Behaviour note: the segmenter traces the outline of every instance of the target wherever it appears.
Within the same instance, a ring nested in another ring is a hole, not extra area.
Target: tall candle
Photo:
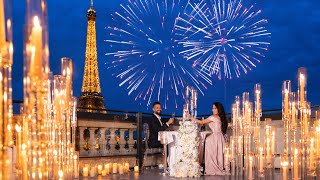
[[[61,170],[58,171],[59,179],[63,179],[63,171]]]
[[[255,126],[259,126],[260,125],[261,109],[261,85],[259,84],[255,84],[254,88],[255,92]]]
[[[134,172],[139,172],[139,167],[138,166],[134,166]]]
[[[125,163],[125,172],[129,172],[129,163]]]
[[[31,60],[30,73],[33,75],[40,75],[42,66],[42,28],[40,24],[40,21],[37,15],[33,19],[33,26],[31,32],[31,34],[29,38],[31,51],[32,55],[31,56]]]
[[[314,138],[312,137],[310,141],[310,154],[309,152],[310,156],[309,154],[310,161],[310,165],[309,165],[311,170],[314,170],[315,169],[314,164]]]
[[[4,7],[4,1],[1,0],[0,3],[0,49],[2,49],[6,42],[6,37],[5,26],[5,22]]]
[[[285,166],[284,166],[282,167],[283,171],[283,180],[287,180],[287,168],[289,167]]]
[[[293,178],[296,179],[300,178],[299,177],[299,172],[298,174],[299,170],[298,172],[299,165],[298,156],[298,150],[299,149],[295,148],[294,155],[294,161],[293,165],[294,167],[294,174]]]
[[[107,174],[105,169],[103,170],[102,171],[102,176],[106,176],[106,174]]]
[[[266,142],[267,143],[266,147],[267,155],[266,159],[268,164],[271,163],[271,146],[270,142],[271,144],[270,139],[271,138],[267,137]]]
[[[263,147],[260,147],[259,150],[260,150],[259,157],[259,171],[262,172],[264,167],[264,160],[263,151]]]
[[[289,94],[288,96],[289,92],[286,88],[285,90],[284,95],[284,108],[283,106],[284,110],[284,116],[286,119],[289,118]]]
[[[231,120],[232,120],[233,129],[237,128],[236,127],[236,117],[237,119],[236,112],[236,104],[234,104],[236,103],[232,104],[232,116]],[[234,134],[233,134],[234,136],[236,135]]]
[[[291,127],[296,128],[297,124],[296,109],[296,104],[293,100],[293,102],[291,102]]]
[[[252,172],[253,162],[253,158],[251,154],[249,157],[249,175],[248,179],[251,180],[254,178],[251,176],[253,176]]]
[[[120,176],[122,174],[124,174],[123,166],[121,164],[119,167],[119,172]]]
[[[88,167],[84,166],[86,167],[83,167],[83,177],[88,177]]]
[[[117,167],[118,169],[117,163],[113,163],[112,169],[113,167],[113,172],[114,174],[117,173]]]
[[[108,163],[109,164],[105,164],[104,168],[106,172],[106,174],[109,174],[110,172],[110,164]]]
[[[243,149],[239,147],[242,147],[242,136],[239,136],[238,139],[238,154],[241,154]]]
[[[317,158],[320,158],[320,128],[318,123],[318,126],[316,128],[316,138],[317,136],[316,143],[317,145],[316,150],[317,154]]]
[[[234,136],[232,136],[230,137],[231,145],[231,159],[234,159],[235,157],[235,147],[234,143],[235,145],[234,140]]]
[[[78,157],[79,156],[75,155],[73,157],[74,165],[73,163],[74,168],[73,166],[74,170],[73,168],[74,174],[74,178],[78,178],[79,176],[79,171],[78,167],[79,169],[78,164]]]
[[[272,129],[272,133],[271,146],[271,151],[272,155],[276,154],[275,141],[275,129]]]
[[[98,165],[98,173],[99,175],[102,174],[102,165]]]
[[[227,171],[229,171],[229,155],[230,151],[229,153],[229,148],[227,143],[225,143],[224,155],[224,159],[225,169]]]
[[[96,171],[95,167],[92,167],[90,171],[90,177],[95,177],[96,175]]]
[[[306,78],[304,74],[302,73],[300,73],[299,80],[300,90],[299,94],[300,92],[300,101],[302,104],[305,100],[305,80]]]

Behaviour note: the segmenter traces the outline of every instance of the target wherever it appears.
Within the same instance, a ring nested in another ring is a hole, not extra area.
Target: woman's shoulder
[[[212,115],[207,118],[213,121],[220,121],[220,117],[217,115]]]

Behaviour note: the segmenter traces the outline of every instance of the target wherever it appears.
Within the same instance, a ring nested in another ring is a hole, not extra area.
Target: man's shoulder
[[[150,123],[150,120],[152,122],[158,119],[153,113],[148,119],[149,120],[148,123]]]
[[[154,119],[158,119],[158,117],[154,114],[152,114],[151,118]]]

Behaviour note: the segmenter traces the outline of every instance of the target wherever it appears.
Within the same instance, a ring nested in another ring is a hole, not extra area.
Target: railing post
[[[137,128],[137,155],[139,170],[141,170],[142,166],[143,154],[142,149],[143,151],[142,146],[142,139],[141,135],[143,130],[142,127],[142,114],[143,113],[139,112],[136,114]]]

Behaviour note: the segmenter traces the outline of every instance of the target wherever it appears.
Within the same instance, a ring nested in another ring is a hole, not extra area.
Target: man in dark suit
[[[162,109],[161,108],[161,104],[158,102],[154,102],[153,105],[153,113],[152,117],[148,123],[149,127],[149,139],[148,144],[149,148],[156,148],[163,147],[163,146],[158,139],[158,132],[166,130],[174,121],[173,117],[172,119],[171,117],[167,122],[164,123],[161,119],[161,113]]]

